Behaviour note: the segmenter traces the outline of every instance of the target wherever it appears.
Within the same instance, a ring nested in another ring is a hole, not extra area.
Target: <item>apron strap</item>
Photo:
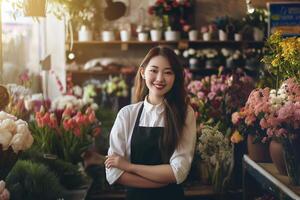
[[[137,118],[135,122],[134,130],[135,129],[139,126],[139,124],[141,115],[143,110],[144,104],[143,102],[139,110]]]

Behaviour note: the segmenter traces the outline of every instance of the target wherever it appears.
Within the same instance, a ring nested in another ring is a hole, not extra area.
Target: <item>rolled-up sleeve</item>
[[[124,110],[121,109],[118,114],[115,121],[110,134],[110,140],[109,138],[110,146],[108,151],[108,155],[116,154],[122,156],[127,156],[125,155],[126,147],[126,122],[124,114]],[[123,173],[124,171],[117,168],[115,168],[111,167],[110,169],[106,168],[106,178],[109,184],[114,184]]]
[[[186,178],[190,170],[190,169],[194,154],[196,141],[196,121],[195,114],[192,108],[189,105],[188,109],[185,126],[184,125],[183,131],[183,135],[178,147],[177,148],[174,152],[170,159],[170,164],[176,179],[177,184],[179,184],[183,182]]]

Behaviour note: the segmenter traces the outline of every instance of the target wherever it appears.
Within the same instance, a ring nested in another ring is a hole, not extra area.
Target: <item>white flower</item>
[[[0,121],[6,119],[10,119],[15,120],[18,119],[14,116],[3,111],[0,111]]]
[[[12,133],[7,130],[0,129],[0,143],[2,146],[3,150],[7,150],[11,141],[12,137]]]
[[[21,119],[17,119],[19,120],[15,121],[16,126],[23,125],[24,125],[28,126],[27,122]]]
[[[180,51],[178,49],[174,49],[174,53],[177,55],[180,55]]]
[[[96,103],[92,103],[91,106],[91,107],[93,110],[97,110],[99,107]]]
[[[190,48],[189,50],[188,48],[188,54],[192,56],[196,54],[196,53],[195,49]]]
[[[27,126],[28,125],[21,124],[17,126],[17,133],[26,134],[30,134],[30,132]]]
[[[25,150],[29,148],[30,148],[33,143],[33,138],[29,131],[27,133],[26,131],[22,133],[16,133],[13,137],[10,144],[11,145],[14,152],[17,153],[21,150]]]
[[[183,57],[188,58],[189,54],[187,50],[186,49],[183,53]]]
[[[13,134],[17,133],[16,132],[16,125],[14,120],[10,119],[4,119],[0,124],[0,129],[5,129],[9,131]]]
[[[83,91],[81,87],[77,85],[73,87],[73,91],[74,95],[81,97],[83,93]]]

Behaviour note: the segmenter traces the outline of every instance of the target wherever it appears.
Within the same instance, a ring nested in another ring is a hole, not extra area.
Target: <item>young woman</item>
[[[184,78],[183,69],[179,62],[175,53],[170,48],[157,46],[151,49],[142,62],[138,70],[135,81],[135,97],[137,103],[126,106],[120,110],[118,114],[110,135],[110,146],[107,158],[105,162],[107,179],[110,184],[117,183],[127,186],[127,199],[134,200],[180,199],[184,199],[184,195],[183,190],[180,184],[185,180],[189,172],[194,153],[196,138],[196,123],[194,111],[188,104],[187,95],[184,86]]]

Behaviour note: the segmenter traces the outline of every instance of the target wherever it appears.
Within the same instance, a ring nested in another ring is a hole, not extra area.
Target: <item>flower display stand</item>
[[[285,200],[300,199],[300,187],[291,185],[288,177],[283,175],[279,174],[273,163],[258,163],[254,161],[248,156],[244,154],[243,163],[243,200],[253,199],[254,195],[257,196],[260,192],[264,193],[262,194],[269,193],[273,195],[280,200]]]

